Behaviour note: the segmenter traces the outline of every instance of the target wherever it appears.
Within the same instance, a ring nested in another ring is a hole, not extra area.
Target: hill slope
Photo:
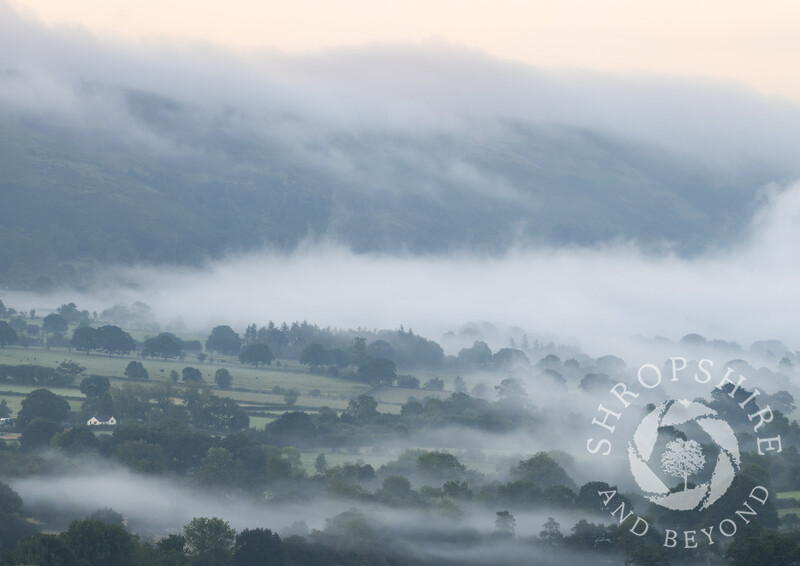
[[[470,136],[441,135],[329,134],[322,149],[302,152],[292,145],[218,117],[208,118],[181,103],[148,93],[126,94],[128,113],[136,128],[168,142],[155,149],[131,139],[130,133],[113,127],[88,126],[9,111],[0,116],[0,261],[3,285],[44,290],[55,284],[86,284],[93,265],[145,263],[193,264],[234,251],[247,251],[267,245],[289,249],[305,238],[332,238],[360,251],[442,252],[462,248],[492,252],[514,244],[583,245],[633,239],[646,246],[670,242],[687,254],[728,237],[735,226],[745,221],[757,186],[775,177],[775,171],[754,172],[734,178],[672,156],[664,151],[573,128],[506,122],[490,133],[472,132]],[[334,151],[337,164],[327,159]]]

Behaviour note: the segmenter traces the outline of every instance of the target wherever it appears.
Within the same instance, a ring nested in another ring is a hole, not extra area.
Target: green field
[[[218,395],[233,398],[251,415],[251,427],[261,428],[284,412],[292,410],[315,411],[324,406],[339,411],[346,409],[351,398],[369,392],[379,401],[378,411],[397,414],[409,397],[423,398],[427,396],[448,397],[452,391],[452,382],[457,373],[421,373],[416,376],[423,383],[431,377],[439,377],[445,381],[447,390],[443,392],[403,389],[389,389],[371,392],[369,386],[356,382],[309,373],[306,367],[295,361],[281,360],[269,366],[257,368],[243,365],[229,356],[213,356],[214,362],[210,363],[211,355],[202,363],[192,354],[182,360],[141,359],[134,356],[110,356],[98,353],[88,354],[64,348],[36,348],[8,347],[0,350],[0,363],[9,365],[32,364],[54,368],[67,359],[86,367],[84,375],[101,375],[109,378],[115,387],[130,382],[124,375],[125,367],[133,360],[140,361],[148,372],[149,381],[136,383],[143,384],[170,380],[170,373],[175,370],[179,375],[184,367],[191,366],[200,370],[206,383],[214,387],[214,375],[217,369],[226,367],[233,379],[233,388],[228,390],[217,390]],[[19,410],[21,400],[36,386],[0,385],[0,398],[5,398],[15,415]],[[79,410],[84,397],[78,388],[79,378],[72,387],[54,388],[53,392],[67,398],[73,410]],[[275,387],[298,390],[300,396],[293,406],[286,405],[282,394],[272,393]],[[466,379],[468,384],[481,382],[485,376],[477,374]],[[181,385],[179,381],[178,397]]]
[[[793,491],[789,492],[778,492],[776,495],[777,499],[782,500],[795,500],[800,501],[800,491]],[[785,515],[794,513],[800,517],[800,507],[794,507],[790,508],[777,509],[778,517],[783,518]]]

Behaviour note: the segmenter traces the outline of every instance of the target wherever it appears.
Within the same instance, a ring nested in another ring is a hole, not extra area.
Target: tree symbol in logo
[[[666,446],[666,449],[661,458],[662,470],[669,475],[683,478],[684,482],[684,492],[688,487],[688,476],[698,472],[704,467],[705,460],[701,446],[696,441],[692,440],[685,441],[681,439],[669,442]]]
[[[726,493],[741,465],[738,442],[731,427],[717,415],[716,411],[699,401],[670,400],[652,410],[639,424],[628,447],[629,462],[632,474],[636,482],[651,502],[672,510],[681,511],[707,508]],[[696,424],[719,450],[710,477],[693,487],[688,487],[688,477],[702,469],[705,463],[702,447],[695,441],[674,440],[668,443],[661,459],[662,469],[666,474],[684,478],[684,489],[673,493],[651,467],[651,463],[657,465],[656,448],[660,428]]]

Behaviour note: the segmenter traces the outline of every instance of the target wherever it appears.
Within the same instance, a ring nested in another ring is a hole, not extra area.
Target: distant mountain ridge
[[[679,158],[659,148],[577,128],[503,120],[486,133],[477,127],[467,135],[327,132],[323,146],[301,148],[247,126],[247,115],[210,115],[183,102],[140,90],[121,90],[130,130],[111,123],[107,127],[5,108],[0,117],[0,286],[46,291],[56,285],[88,286],[96,266],[112,264],[196,264],[231,253],[256,250],[266,246],[290,250],[301,241],[327,237],[361,252],[445,253],[461,249],[493,254],[514,245],[588,245],[633,240],[645,248],[667,245],[685,255],[727,241],[748,218],[757,188],[786,172],[752,167],[732,175]],[[164,147],[142,145],[131,131],[159,139]]]

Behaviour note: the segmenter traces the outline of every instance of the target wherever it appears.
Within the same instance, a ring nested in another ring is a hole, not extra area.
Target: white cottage
[[[108,426],[113,426],[117,424],[116,419],[112,416],[107,416],[95,415],[87,421],[87,426],[99,426],[103,425]]]

